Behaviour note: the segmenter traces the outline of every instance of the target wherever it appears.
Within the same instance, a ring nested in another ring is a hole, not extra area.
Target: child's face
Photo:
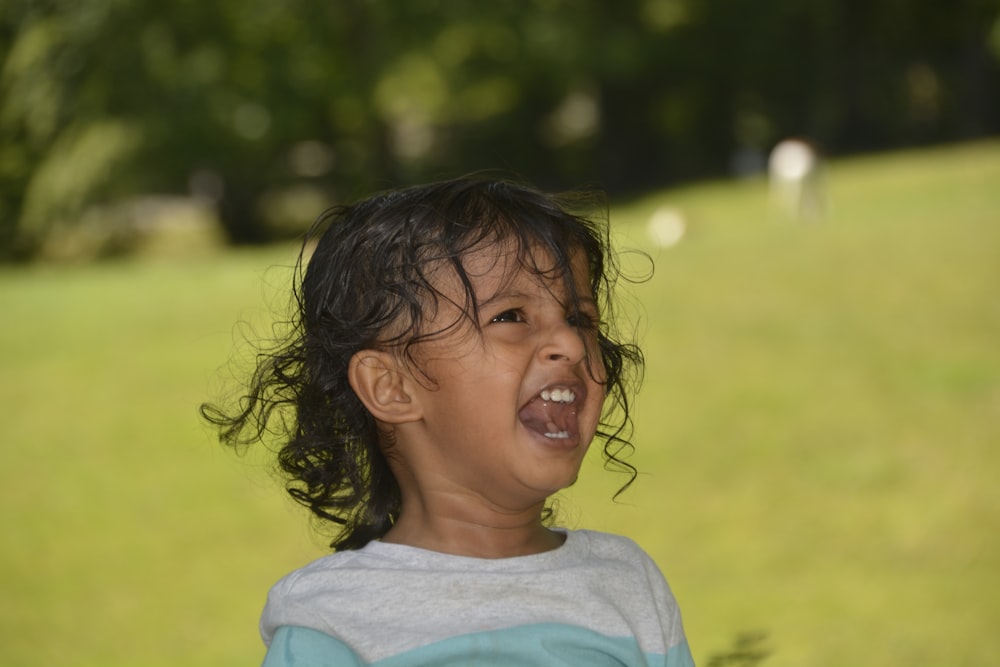
[[[415,371],[422,417],[416,428],[421,448],[408,447],[401,452],[419,482],[479,496],[499,506],[517,509],[533,505],[575,481],[583,458],[596,431],[604,398],[604,371],[597,340],[599,313],[590,288],[586,257],[579,251],[573,260],[573,281],[581,303],[579,312],[573,312],[567,290],[561,279],[544,278],[519,268],[513,255],[498,255],[495,247],[468,254],[462,261],[472,282],[480,312],[479,332],[466,321],[433,340],[419,344],[414,350],[417,363],[432,383]],[[442,298],[427,330],[439,330],[460,319],[464,295],[457,277],[449,272],[440,279],[438,287],[454,303]],[[539,250],[535,259],[543,269],[552,263],[547,254]]]

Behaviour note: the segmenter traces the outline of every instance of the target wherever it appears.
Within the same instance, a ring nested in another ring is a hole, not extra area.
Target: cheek
[[[597,415],[598,419],[603,410],[608,393],[608,387],[606,383],[607,378],[607,374],[601,357],[597,357],[597,361],[593,363],[589,372],[591,376],[592,386],[591,401],[594,411]]]
[[[599,393],[595,394],[594,407],[595,420],[599,420],[604,408],[606,394],[603,390],[603,385]]]
[[[607,379],[608,375],[607,369],[605,363],[605,359],[600,346],[597,340],[588,341],[587,350],[587,357],[588,373],[594,382],[603,386]]]

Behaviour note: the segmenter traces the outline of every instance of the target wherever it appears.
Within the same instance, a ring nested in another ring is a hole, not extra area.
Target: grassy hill
[[[768,208],[766,184],[759,181],[708,184],[657,193],[613,207],[612,216],[620,243],[652,254],[657,266],[650,280],[629,288],[648,359],[646,383],[638,404],[635,463],[643,475],[616,503],[610,497],[623,480],[590,457],[580,483],[560,499],[564,523],[626,533],[645,546],[665,570],[682,605],[695,658],[704,666],[746,632],[762,634],[767,667],[882,664],[979,666],[1000,660],[1000,487],[994,479],[1000,465],[1000,144],[996,141],[834,162],[827,171],[827,220],[810,225],[778,220]],[[285,572],[323,553],[324,539],[311,534],[305,514],[285,500],[262,458],[241,459],[220,448],[197,420],[197,403],[217,393],[240,319],[265,327],[272,304],[280,305],[294,249],[282,247],[170,261],[0,270],[0,405],[0,504],[6,525],[0,536],[0,665],[247,665],[263,656],[255,625],[268,586]],[[664,206],[685,219],[686,235],[673,247],[656,248],[646,230],[652,213]],[[625,256],[626,267],[641,272],[643,262]]]

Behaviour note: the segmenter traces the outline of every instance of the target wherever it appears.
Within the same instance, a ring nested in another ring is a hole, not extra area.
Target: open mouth
[[[577,420],[578,406],[584,396],[584,389],[563,385],[554,385],[544,389],[521,409],[518,414],[520,420],[529,429],[552,441],[572,441],[578,438],[579,432]]]

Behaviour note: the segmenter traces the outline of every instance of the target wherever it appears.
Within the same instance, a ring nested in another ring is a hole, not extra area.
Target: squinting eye
[[[497,315],[491,319],[491,323],[520,323],[524,321],[521,312],[517,310],[507,310]]]

